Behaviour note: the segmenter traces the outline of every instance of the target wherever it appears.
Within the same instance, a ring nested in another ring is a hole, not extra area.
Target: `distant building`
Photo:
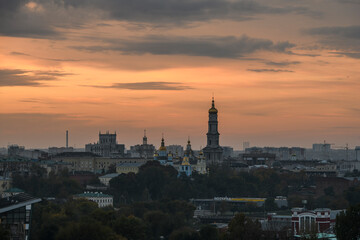
[[[24,193],[25,192],[21,189],[17,188],[11,188],[2,192],[2,196],[0,197],[4,198],[17,195],[18,194]]]
[[[146,135],[146,131],[144,131],[143,143],[140,146],[140,144],[133,146],[130,147],[130,151],[131,157],[138,157],[147,159],[148,158],[153,158],[154,152],[155,152],[155,148],[152,144],[148,144]]]
[[[54,155],[65,152],[72,152],[74,151],[73,147],[50,147],[49,146],[48,151],[50,155]]]
[[[356,161],[360,161],[360,146],[356,146],[355,149]]]
[[[182,158],[178,156],[175,156],[173,160],[174,162],[174,166],[178,171],[180,177],[181,172],[186,174],[186,176],[191,176],[192,172],[196,172],[200,174],[206,174],[207,172],[207,166],[205,158],[203,153],[201,149],[198,156],[197,157],[192,149],[190,139],[188,139],[186,149],[184,152],[184,157]]]
[[[313,232],[318,233],[322,233],[327,232],[335,225],[336,215],[340,213],[340,212],[344,210],[333,210],[326,208],[320,208],[313,210],[308,210],[304,208],[292,208],[292,229],[295,237],[304,234]]]
[[[252,148],[247,148],[245,149],[245,153],[249,153],[256,152],[266,153],[275,154],[276,161],[277,160],[282,160],[280,161],[287,160],[305,160],[306,158],[306,150],[305,148],[295,147],[278,147],[280,148],[274,147],[262,147],[264,148],[256,147],[250,147]]]
[[[218,131],[218,111],[215,107],[214,98],[212,100],[212,106],[209,110],[208,130],[207,137],[207,145],[203,150],[205,158],[206,159],[208,163],[217,164],[221,164],[223,159],[223,149],[219,144],[219,135],[220,135]]]
[[[96,202],[100,208],[110,206],[112,207],[113,205],[113,196],[105,194],[104,194],[101,192],[83,192],[85,193],[78,194],[73,196],[74,199],[86,199],[90,201]]]
[[[192,172],[192,169],[189,161],[189,157],[187,156],[185,156],[182,161],[180,166],[179,167],[178,172],[178,176],[182,176],[180,175],[185,174],[187,177],[191,176]]]
[[[115,158],[101,157],[93,153],[87,152],[74,152],[70,153],[62,153],[57,155],[53,157],[53,160],[57,162],[63,162],[71,165],[67,165],[69,171],[81,172],[104,173],[108,171],[111,166],[115,168],[117,164],[122,163],[145,163],[149,160],[142,158]]]
[[[173,154],[169,152],[168,154],[167,152],[167,148],[165,147],[164,138],[162,137],[161,141],[161,145],[159,149],[154,155],[154,160],[158,161],[163,165],[173,165]]]
[[[124,155],[125,149],[125,145],[123,144],[118,144],[116,140],[116,131],[113,135],[108,132],[104,134],[103,135],[100,131],[99,134],[99,140],[97,143],[91,144],[86,144],[85,147],[85,151],[87,152],[91,152],[98,155],[105,157],[123,157]]]
[[[276,155],[271,153],[253,152],[249,153],[246,153],[242,154],[242,156],[243,162],[247,164],[248,166],[263,165],[271,166],[274,161],[275,161]]]
[[[222,147],[223,149],[223,158],[228,158],[233,156],[233,148],[229,146],[224,146]]]
[[[183,146],[179,145],[168,145],[167,147],[166,145],[167,151],[168,153],[172,153],[174,155],[180,156],[184,156],[184,150]]]
[[[109,185],[110,180],[120,175],[119,173],[109,173],[111,174],[107,174],[99,177],[99,181],[106,186],[110,186]]]
[[[15,195],[0,199],[0,224],[1,224],[10,230],[10,239],[25,240],[29,239],[29,236],[31,227],[32,209],[32,205],[36,203],[41,202],[41,199],[33,197],[28,194],[24,193],[20,193]]]
[[[8,156],[13,158],[16,157],[22,157],[28,159],[46,159],[48,154],[46,152],[38,150],[26,150],[24,146],[12,145],[8,147]]]
[[[139,169],[145,162],[134,162],[132,163],[118,163],[116,166],[116,170],[117,174],[127,174],[131,172],[134,173],[138,173]]]
[[[243,144],[243,151],[247,150],[246,149],[246,148],[250,148],[250,142],[248,141],[244,141]]]

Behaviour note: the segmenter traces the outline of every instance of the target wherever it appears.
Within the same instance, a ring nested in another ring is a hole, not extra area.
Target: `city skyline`
[[[106,0],[100,4],[96,1],[73,1],[15,0],[0,3],[0,146],[5,147],[9,144],[23,145],[29,148],[44,148],[65,145],[65,131],[69,129],[69,145],[83,148],[85,144],[97,141],[97,132],[118,132],[118,142],[130,146],[140,143],[145,128],[150,142],[157,147],[164,132],[166,144],[185,144],[189,135],[194,149],[206,146],[207,119],[213,91],[219,115],[220,145],[241,149],[244,141],[250,141],[251,146],[298,146],[310,148],[312,143],[327,142],[342,146],[349,142],[349,147],[360,145],[360,78],[360,5],[358,1],[345,0],[291,1],[282,0],[234,1],[213,0],[195,1],[170,1],[165,4],[158,0],[134,2]]]

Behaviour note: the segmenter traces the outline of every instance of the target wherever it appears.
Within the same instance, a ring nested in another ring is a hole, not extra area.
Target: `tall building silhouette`
[[[219,164],[222,162],[223,156],[223,150],[221,146],[219,144],[219,135],[220,135],[218,131],[218,111],[215,107],[214,97],[212,100],[212,106],[209,110],[208,130],[207,135],[207,145],[203,150],[205,157],[206,161],[209,163],[215,164]]]

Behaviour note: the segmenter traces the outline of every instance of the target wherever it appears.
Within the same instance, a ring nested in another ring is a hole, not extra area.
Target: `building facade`
[[[78,194],[73,196],[74,199],[86,199],[90,201],[92,201],[98,204],[98,207],[103,208],[101,207],[113,206],[113,196],[105,194],[104,194],[101,192],[83,192],[85,193]]]
[[[223,150],[221,146],[219,144],[219,135],[220,135],[218,131],[218,111],[215,107],[214,98],[212,100],[212,106],[209,110],[208,130],[207,135],[207,144],[203,151],[207,162],[213,164],[221,164],[223,159]]]
[[[159,149],[154,155],[154,160],[158,161],[163,165],[173,165],[173,154],[171,152],[167,153],[167,148],[165,146],[164,138],[162,137],[161,141],[161,145]]]
[[[123,144],[118,144],[116,140],[116,132],[113,134],[109,134],[111,133],[107,132],[103,135],[100,131],[99,134],[99,140],[97,143],[91,144],[86,144],[85,147],[85,151],[87,152],[91,152],[98,155],[105,157],[123,157],[124,155],[125,149],[125,145]]]
[[[148,144],[147,140],[146,131],[144,131],[143,143],[133,146],[130,147],[130,151],[131,157],[138,157],[147,159],[153,157],[155,151],[155,147],[151,144]]]

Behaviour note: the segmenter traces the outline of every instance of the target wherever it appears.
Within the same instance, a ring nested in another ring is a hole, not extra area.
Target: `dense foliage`
[[[61,172],[57,175],[52,172],[47,176],[45,170],[37,165],[33,165],[32,173],[28,176],[16,175],[13,176],[13,186],[19,188],[32,195],[38,197],[47,197],[66,198],[76,193],[80,193],[82,191],[82,187],[75,181],[69,178],[69,174],[66,169]]]
[[[303,185],[308,184],[309,180],[304,174],[300,174],[284,173],[280,174],[273,170],[260,169],[250,173],[246,172],[236,172],[226,167],[217,168],[213,167],[208,175],[202,175],[194,173],[191,178],[182,176],[178,179],[176,170],[170,166],[162,166],[156,161],[152,161],[142,166],[138,174],[131,173],[127,174],[122,174],[110,181],[111,192],[115,197],[115,201],[121,203],[140,201],[168,199],[174,199],[187,200],[191,198],[212,198],[216,196],[221,196],[236,197],[240,196],[247,197],[274,197],[280,195],[288,196],[289,190],[288,185],[292,185],[296,189]]]
[[[181,201],[169,201],[146,203],[136,203],[136,205],[127,205],[117,211],[112,208],[98,208],[96,203],[84,200],[71,200],[61,204],[49,202],[45,202],[35,205],[31,235],[33,239],[54,239],[58,240],[67,239],[110,239],[126,239],[130,240],[145,239],[159,239],[160,236],[169,237],[171,234],[176,235],[175,231],[190,226],[194,208],[191,204]]]
[[[360,239],[360,204],[359,204],[355,206],[350,206],[346,211],[345,213],[341,213],[337,216],[336,220],[335,231],[338,239],[341,240],[356,240]]]

